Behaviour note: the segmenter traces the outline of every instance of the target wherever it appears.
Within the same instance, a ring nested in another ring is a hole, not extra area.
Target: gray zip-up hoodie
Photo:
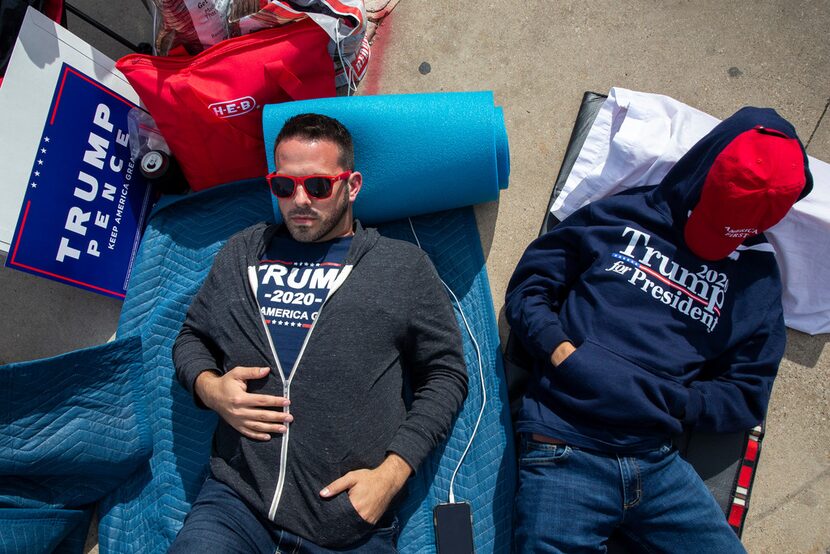
[[[409,243],[383,237],[374,229],[363,229],[359,222],[341,274],[322,307],[300,351],[294,370],[281,368],[258,306],[256,268],[278,226],[259,223],[234,235],[220,251],[200,291],[195,296],[172,352],[178,380],[192,395],[195,378],[206,369],[224,373],[237,366],[270,367],[272,371],[263,379],[248,381],[248,392],[284,396],[291,399],[290,411],[294,418],[286,433],[265,441],[249,440],[220,419],[214,435],[211,462],[212,472],[277,526],[326,547],[346,546],[358,540],[373,528],[356,513],[346,492],[327,500],[318,495],[323,487],[351,470],[377,467],[389,452],[397,453],[415,469],[445,436],[467,393],[467,378],[459,330],[450,303],[431,262],[424,253]],[[413,397],[408,408],[404,401],[405,378]]]

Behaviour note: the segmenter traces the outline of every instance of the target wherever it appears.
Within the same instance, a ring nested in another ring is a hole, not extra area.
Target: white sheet
[[[592,201],[628,188],[659,183],[676,161],[696,142],[712,129],[720,120],[666,96],[612,88],[607,99],[601,108],[562,191],[552,206],[551,212],[561,220],[580,207]],[[813,193],[797,203],[784,219],[766,233],[776,252],[784,284],[783,302],[785,319],[788,327],[812,334],[830,333],[830,292],[826,284],[826,277],[830,272],[830,165],[810,156],[809,162],[814,181]]]

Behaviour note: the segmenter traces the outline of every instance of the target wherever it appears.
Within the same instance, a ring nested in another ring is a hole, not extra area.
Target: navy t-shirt
[[[274,236],[259,265],[257,297],[261,311],[272,339],[280,364],[286,377],[290,375],[307,334],[328,294],[344,267],[344,262],[353,237],[346,237],[320,243],[300,243],[286,234]]]

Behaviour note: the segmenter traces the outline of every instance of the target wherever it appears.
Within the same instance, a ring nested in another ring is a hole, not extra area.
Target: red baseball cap
[[[698,204],[692,211],[684,230],[685,241],[690,249],[701,258],[712,261],[724,258],[736,249],[746,238],[757,235],[779,222],[798,199],[806,183],[805,161],[799,141],[778,131],[759,126],[739,134],[715,159],[704,183]]]

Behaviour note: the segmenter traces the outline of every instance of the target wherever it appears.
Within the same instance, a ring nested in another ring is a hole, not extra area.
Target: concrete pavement
[[[359,91],[364,94],[494,89],[497,103],[504,107],[511,148],[512,166],[511,185],[498,202],[476,208],[497,313],[501,313],[506,283],[525,245],[535,237],[584,90],[606,92],[613,86],[665,94],[722,118],[746,104],[772,106],[795,124],[811,155],[830,162],[830,115],[826,115],[830,94],[830,3],[826,0],[691,1],[603,0],[453,1],[402,0],[377,31],[369,72]],[[764,445],[743,541],[750,552],[830,552],[830,438],[828,381],[830,377],[830,349],[827,335],[812,337],[790,330],[789,344],[772,397]],[[118,303],[63,286],[21,276],[0,267],[0,342],[0,360],[9,362],[102,342],[114,329]],[[149,20],[140,1],[124,6],[98,0],[73,1],[137,42],[149,39]],[[127,51],[71,17],[69,28],[116,58]]]

